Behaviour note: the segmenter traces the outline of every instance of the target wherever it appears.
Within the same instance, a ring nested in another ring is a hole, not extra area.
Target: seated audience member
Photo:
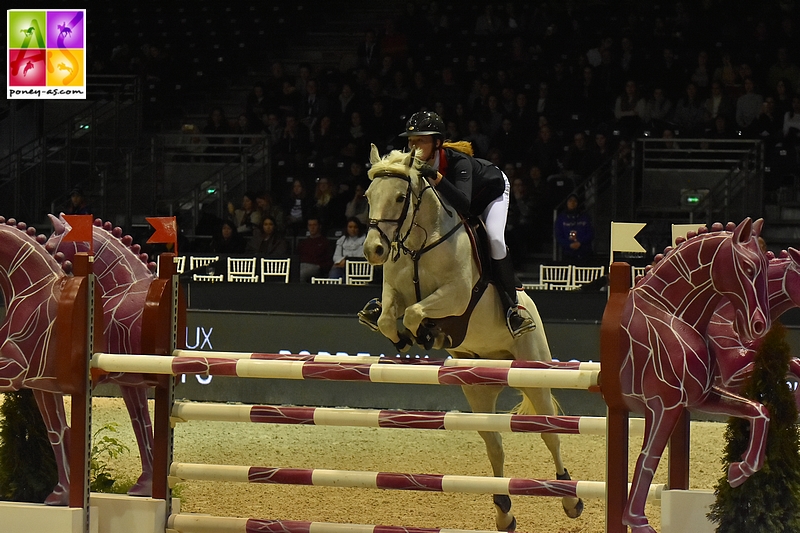
[[[287,241],[283,238],[277,228],[276,220],[271,215],[266,215],[262,223],[260,232],[252,237],[246,246],[245,251],[266,258],[285,258],[289,256],[289,249]]]
[[[284,201],[283,210],[286,218],[285,223],[285,228],[293,235],[299,235],[305,225],[314,203],[314,199],[306,193],[306,189],[302,180],[298,178],[294,179],[292,189]]]
[[[228,212],[237,228],[237,232],[244,238],[249,238],[255,233],[260,226],[261,222],[261,214],[257,207],[255,193],[250,192],[246,192],[243,197],[242,202],[242,207],[236,210],[231,202],[228,203]]]
[[[798,138],[800,138],[800,96],[794,96],[792,100],[792,109],[783,116],[783,134],[786,139],[796,143]]]
[[[283,233],[284,229],[284,218],[285,220],[283,209],[273,201],[272,195],[268,192],[264,191],[259,193],[256,199],[257,209],[259,210],[262,220],[268,216],[272,217],[276,225],[276,231],[279,233]]]
[[[332,264],[332,259],[333,253],[330,241],[323,235],[321,226],[317,218],[310,217],[307,222],[308,236],[300,241],[297,246],[297,253],[300,263],[300,282],[309,282],[312,277],[321,277],[327,274]]]
[[[70,215],[83,215],[92,214],[93,207],[89,206],[81,189],[75,186],[70,193],[70,198],[65,208],[64,213]]]
[[[365,239],[364,227],[358,218],[352,217],[347,221],[346,233],[337,240],[335,250],[333,256],[333,264],[328,277],[343,279],[345,275],[346,261],[350,259],[364,260],[363,246]]]
[[[579,264],[592,256],[593,227],[588,214],[579,210],[578,197],[572,193],[567,200],[566,209],[557,216],[554,229],[555,237],[565,261],[572,264]]]
[[[362,183],[356,184],[353,198],[347,204],[345,212],[345,216],[349,219],[354,217],[360,221],[362,225],[367,225],[369,217],[369,206],[365,194],[366,188]]]
[[[210,251],[217,254],[239,254],[245,252],[245,241],[236,230],[235,223],[229,220],[223,220],[219,230],[212,238],[210,247]]]

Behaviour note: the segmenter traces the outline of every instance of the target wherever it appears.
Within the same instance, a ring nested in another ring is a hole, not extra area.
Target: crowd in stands
[[[267,205],[277,231],[287,235],[303,235],[312,216],[324,229],[345,228],[350,217],[366,222],[366,160],[372,142],[382,153],[405,146],[398,137],[408,116],[423,109],[436,111],[446,122],[449,140],[470,140],[476,155],[490,160],[506,172],[513,189],[508,228],[509,240],[519,262],[523,253],[548,251],[553,236],[553,208],[563,208],[572,189],[555,185],[562,178],[578,184],[603,165],[630,157],[631,141],[642,135],[682,138],[750,138],[764,140],[767,157],[777,149],[789,150],[796,166],[796,142],[800,133],[800,85],[798,12],[792,2],[749,2],[706,0],[699,2],[569,2],[563,3],[529,2],[484,3],[478,8],[451,9],[438,2],[406,2],[400,13],[366,28],[352,54],[358,63],[345,72],[302,63],[291,76],[281,61],[272,62],[264,79],[255,81],[241,107],[241,114],[228,124],[230,133],[261,133],[270,139],[273,152],[272,189],[256,196]],[[245,205],[230,214],[242,238],[262,232]],[[218,109],[213,109],[204,131],[210,138],[219,130]]]

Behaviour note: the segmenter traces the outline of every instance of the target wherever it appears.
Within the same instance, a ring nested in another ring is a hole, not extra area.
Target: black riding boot
[[[534,330],[536,326],[529,311],[523,307],[518,305],[516,290],[518,285],[512,262],[510,256],[506,254],[506,257],[500,260],[492,260],[494,276],[494,280],[497,285],[499,295],[503,303],[507,310],[506,315],[508,329],[515,338]]]

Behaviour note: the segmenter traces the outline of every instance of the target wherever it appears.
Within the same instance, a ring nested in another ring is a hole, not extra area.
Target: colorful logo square
[[[86,68],[85,9],[68,9],[48,10],[7,10],[8,47],[7,94],[9,99],[86,99]]]

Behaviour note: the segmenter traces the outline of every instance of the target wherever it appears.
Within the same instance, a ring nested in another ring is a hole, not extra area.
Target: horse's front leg
[[[469,386],[462,386],[462,389],[473,413],[494,413],[496,409],[496,401],[503,387],[482,385],[473,385]],[[494,477],[504,477],[504,452],[502,442],[502,436],[497,432],[478,432],[484,441]],[[496,526],[499,531],[512,531],[516,529],[516,520],[511,511],[511,500],[507,494],[494,494],[493,501],[496,512]]]
[[[742,457],[742,461],[731,463],[728,470],[728,481],[732,487],[737,487],[746,481],[749,477],[763,466],[770,417],[768,409],[762,404],[731,393],[723,389],[714,387],[701,405],[692,406],[697,410],[709,413],[726,415],[746,419],[750,424],[750,433],[748,446]]]
[[[69,452],[69,427],[66,421],[66,414],[63,401],[63,396],[59,393],[54,393],[37,390],[33,390],[34,395],[41,415],[47,429],[49,441],[53,450],[56,462],[58,474],[58,483],[52,492],[45,500],[44,504],[56,506],[66,506],[69,502],[70,480],[70,469],[68,456]]]
[[[397,327],[397,319],[402,313],[402,296],[395,291],[384,287],[382,294],[382,309],[381,314],[377,321],[379,331],[393,343],[398,350],[405,351],[414,341],[406,335],[401,335]]]
[[[471,293],[471,288],[467,286],[463,287],[452,285],[444,285],[420,301],[407,307],[403,319],[404,326],[416,336],[420,337],[420,326],[425,318],[440,318],[463,313],[467,307]],[[433,344],[432,339],[429,344]]]

